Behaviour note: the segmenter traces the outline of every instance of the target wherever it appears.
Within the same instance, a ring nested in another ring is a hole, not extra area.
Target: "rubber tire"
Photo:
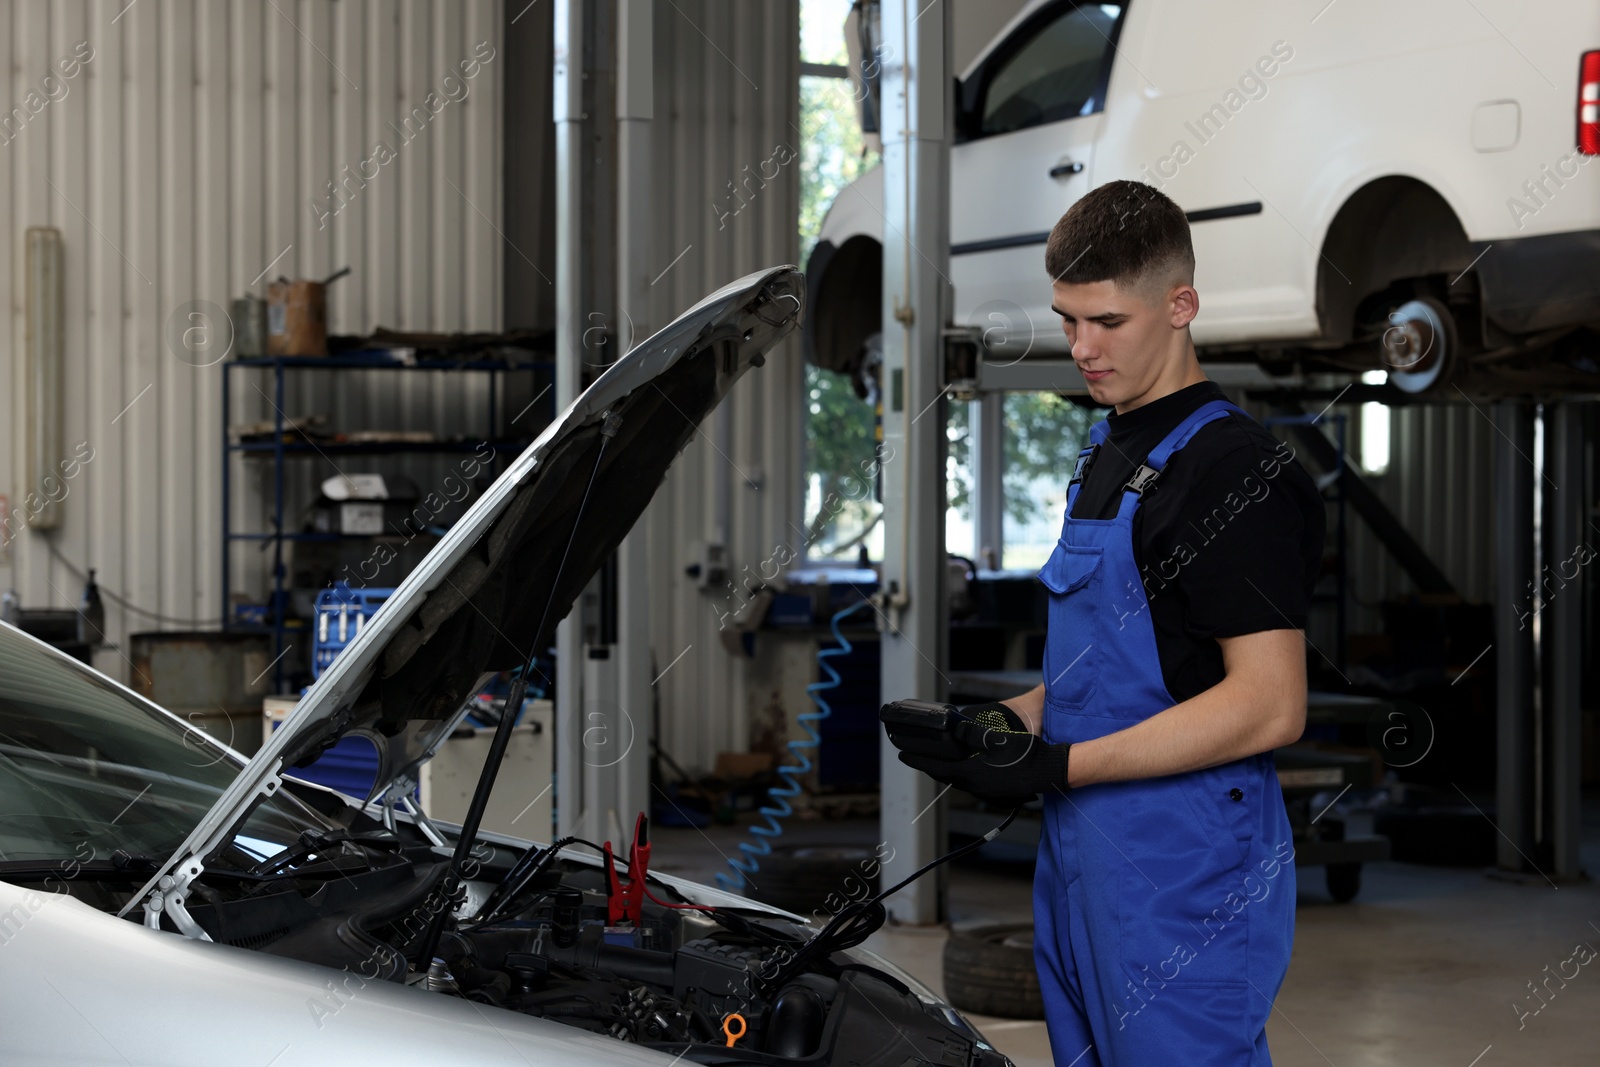
[[[1328,892],[1336,903],[1347,903],[1352,900],[1359,894],[1361,881],[1361,863],[1339,863],[1325,865],[1325,880]]]
[[[775,846],[770,855],[757,858],[758,870],[747,878],[746,895],[750,898],[807,916],[832,914],[846,903],[877,893],[881,866],[876,852],[865,846],[818,845]]]
[[[984,1015],[1024,1019],[1043,1019],[1044,1007],[1033,952],[1033,926],[1030,922],[991,925],[953,932],[945,944],[943,956],[944,991],[949,1002],[958,1009]]]

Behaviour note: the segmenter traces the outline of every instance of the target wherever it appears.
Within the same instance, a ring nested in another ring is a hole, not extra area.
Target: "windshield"
[[[162,861],[175,850],[239,772],[240,762],[200,730],[152,709],[83,664],[54,653],[12,627],[0,623],[0,863],[66,859],[106,861],[116,849]],[[235,840],[234,865],[244,865],[282,850],[307,829],[327,830],[328,824],[282,791],[256,808]]]

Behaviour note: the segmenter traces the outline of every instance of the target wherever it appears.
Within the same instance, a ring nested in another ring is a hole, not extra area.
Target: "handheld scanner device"
[[[944,760],[966,759],[975,752],[953,734],[956,724],[964,718],[953,704],[907,699],[884,705],[880,712],[880,721],[884,724],[890,740],[898,749],[915,755]]]

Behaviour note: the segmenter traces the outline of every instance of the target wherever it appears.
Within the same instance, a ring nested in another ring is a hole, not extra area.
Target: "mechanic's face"
[[[1198,311],[1198,296],[1192,286],[1178,283],[1159,297],[1108,280],[1086,283],[1054,281],[1052,307],[1060,316],[1073,358],[1084,377],[1091,397],[1099,404],[1114,406],[1118,414],[1180,387],[1189,343],[1186,327]]]

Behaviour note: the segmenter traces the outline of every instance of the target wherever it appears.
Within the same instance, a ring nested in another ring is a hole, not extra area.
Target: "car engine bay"
[[[394,829],[348,806],[332,830],[311,831],[265,860],[232,846],[195,884],[189,912],[211,941],[333,968],[325,996],[309,1005],[313,1013],[335,1014],[370,982],[393,982],[561,1023],[703,1064],[792,1062],[894,1067],[910,1062],[960,1067],[1008,1067],[1009,1062],[952,1009],[909,985],[856,947],[881,925],[885,914],[877,899],[850,905],[820,930],[756,908],[693,903],[648,869],[647,823],[640,815],[628,856],[612,856],[610,846],[572,838],[519,849],[481,839],[457,880],[445,848],[426,837],[414,823],[396,819]],[[109,863],[87,863],[67,891],[104,910],[114,910],[121,885],[147,870],[149,859],[120,853]],[[437,946],[424,966],[418,948]],[[598,866],[576,848],[594,851]]]

